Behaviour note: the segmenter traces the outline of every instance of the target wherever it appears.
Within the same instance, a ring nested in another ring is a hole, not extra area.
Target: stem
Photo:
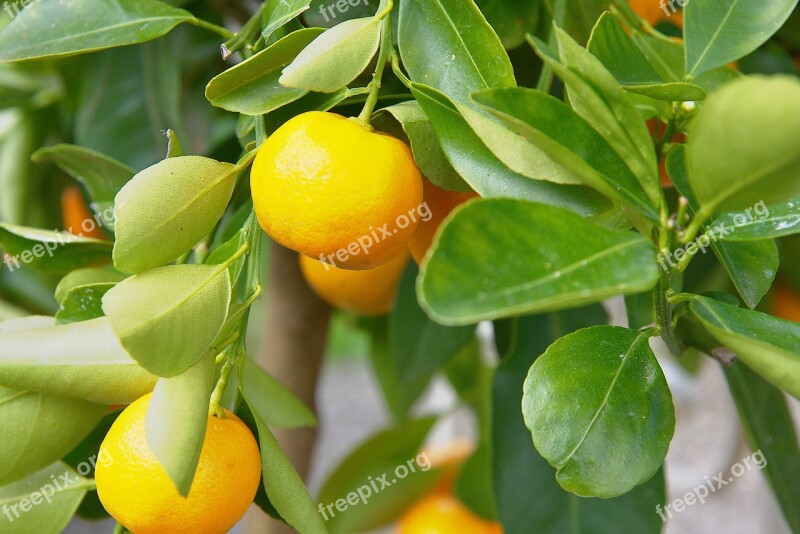
[[[686,244],[694,240],[702,227],[703,223],[711,216],[714,208],[710,204],[706,204],[697,211],[686,230],[681,237],[681,243]]]
[[[563,27],[566,14],[566,0],[555,0],[555,4],[548,0],[545,5],[548,10],[553,22],[550,26],[550,33],[548,39],[548,44],[552,47],[556,45],[556,34],[554,30],[554,26]],[[549,93],[554,77],[554,73],[552,67],[546,62],[544,62],[536,88],[544,92]]]
[[[234,34],[226,28],[223,27],[198,18],[191,18],[188,22],[193,25],[200,28],[205,29],[212,32],[217,34],[225,39],[231,39]]]
[[[230,357],[226,359],[220,372],[220,377],[210,398],[209,415],[213,415],[219,418],[225,418],[225,410],[220,404],[229,380],[236,358],[237,357]]]
[[[118,523],[116,523],[112,534],[125,534],[128,532],[126,528],[122,525]]]
[[[399,54],[395,52],[391,57],[391,63],[392,69],[395,75],[407,88],[411,89],[411,80],[403,72],[400,63],[400,59]]]
[[[391,24],[391,13],[394,4],[392,0],[385,0],[381,3],[386,7],[376,16],[381,22],[381,40],[379,54],[375,70],[373,74],[373,78],[369,85],[370,91],[363,109],[358,117],[358,121],[364,125],[369,126],[371,121],[372,114],[378,102],[378,94],[380,90],[383,73],[388,60],[393,51]]]
[[[251,44],[256,35],[260,35],[263,18],[266,7],[269,3],[264,1],[261,6],[242,27],[239,31],[234,34],[230,34],[226,37],[227,41],[221,45],[221,51],[223,60],[227,60],[231,55]]]

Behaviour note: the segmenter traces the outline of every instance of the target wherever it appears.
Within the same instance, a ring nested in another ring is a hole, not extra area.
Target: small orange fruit
[[[800,322],[800,296],[796,293],[784,283],[779,281],[774,295],[771,309],[771,313],[777,317],[796,322]]]
[[[652,27],[663,21],[668,21],[679,28],[683,28],[683,13],[676,2],[671,3],[676,9],[671,8],[669,2],[662,4],[660,0],[629,0],[629,4],[636,14],[648,22]]]
[[[408,146],[399,140],[385,134],[374,132],[358,122],[328,112],[308,112],[289,120],[264,142],[258,152],[251,171],[251,189],[256,214],[263,229],[277,242],[300,253],[345,269],[369,269],[386,263],[404,251],[415,231],[419,217],[416,212],[422,202],[422,179]]]
[[[101,445],[95,475],[98,497],[110,515],[134,534],[153,534],[187,532],[195,534],[222,534],[228,532],[245,513],[256,495],[261,475],[261,460],[257,443],[249,429],[238,417],[226,410],[224,418],[209,416],[206,434],[203,442],[198,466],[188,496],[182,497],[148,445],[145,433],[145,418],[152,394],[148,394],[127,407],[114,422]]]
[[[478,198],[477,194],[473,192],[462,192],[443,190],[426,179],[423,182],[423,197],[427,210],[430,215],[427,220],[421,219],[416,232],[409,244],[409,248],[414,259],[419,265],[432,243],[437,230],[449,213],[459,205],[473,198]]]
[[[300,268],[307,283],[318,296],[332,306],[363,315],[372,316],[382,315],[389,312],[394,304],[397,288],[409,256],[408,252],[404,252],[387,263],[372,269],[360,271],[341,269],[313,259],[303,255],[299,256]]]
[[[431,466],[440,470],[442,474],[433,489],[433,491],[447,494],[451,493],[456,479],[458,476],[464,463],[475,450],[474,445],[469,441],[465,439],[460,439],[439,447],[428,447],[425,451]]]
[[[415,504],[403,515],[398,524],[397,534],[502,534],[502,527],[497,523],[489,522],[477,516],[453,496],[436,493],[432,493]]]
[[[99,226],[92,212],[86,204],[84,197],[79,187],[71,185],[65,188],[61,196],[62,222],[65,230],[75,235],[105,240],[106,236]]]

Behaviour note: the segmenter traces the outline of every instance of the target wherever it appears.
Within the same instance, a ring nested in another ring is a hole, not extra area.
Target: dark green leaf
[[[732,230],[723,238],[728,241],[751,241],[777,238],[800,233],[800,198],[795,199],[768,206],[762,202],[756,203],[753,207],[743,212],[723,214],[708,223],[708,227],[715,227],[721,224]]]
[[[317,421],[313,412],[286,387],[251,360],[247,359],[244,364],[242,389],[245,396],[256,414],[266,423],[275,428],[288,428],[311,427],[316,426]]]
[[[536,448],[557,470],[556,479],[563,488],[578,495],[608,498],[618,496],[649,480],[655,475],[662,463],[675,429],[675,416],[671,395],[662,371],[648,344],[648,335],[620,327],[596,326],[577,331],[559,339],[533,364],[525,382],[523,401],[523,413],[526,425],[531,431]]]
[[[59,323],[66,323],[84,321],[104,316],[102,308],[102,298],[105,293],[114,287],[115,283],[102,283],[79,286],[72,289],[66,294],[60,304],[59,309],[55,317]]]
[[[521,2],[514,0],[476,0],[477,5],[500,38],[505,49],[513,49],[525,43],[525,34],[535,32],[538,28],[541,16],[542,0],[528,0]]]
[[[11,272],[26,267],[47,272],[62,273],[78,268],[108,261],[112,247],[111,242],[78,236],[65,232],[49,231],[0,223],[0,245],[7,255],[0,257]]]

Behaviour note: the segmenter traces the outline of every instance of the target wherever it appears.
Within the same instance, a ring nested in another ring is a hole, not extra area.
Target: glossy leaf
[[[526,534],[540,530],[555,534],[615,534],[629,530],[649,534],[659,534],[664,524],[655,512],[656,505],[663,505],[666,499],[663,472],[659,472],[651,480],[622,496],[612,499],[581,498],[564,490],[555,480],[553,469],[534,447],[520,409],[525,379],[532,364],[556,339],[577,329],[607,322],[606,313],[598,303],[588,308],[544,315],[531,316],[495,323],[495,333],[502,360],[494,375],[492,424],[493,442],[493,488],[500,518],[505,534]],[[523,493],[519,487],[528,488]]]
[[[114,264],[119,271],[137,273],[150,268],[165,265],[189,250],[211,231],[222,216],[232,195],[238,168],[233,165],[198,156],[186,156],[166,159],[137,174],[115,197],[116,227],[116,239],[113,252]]]
[[[5,435],[0,444],[0,450],[3,460],[0,470],[0,486],[46,466],[59,459],[77,445],[94,427],[100,420],[106,411],[106,406],[92,403],[87,401],[0,387],[0,421]]]
[[[510,130],[520,135],[580,179],[583,183],[611,198],[628,204],[652,220],[658,220],[658,213],[637,178],[609,142],[563,102],[541,91],[522,88],[498,89],[476,93],[473,98],[505,123]]]
[[[187,497],[199,461],[209,416],[209,399],[214,386],[215,370],[213,355],[201,360],[181,374],[171,378],[160,378],[156,385],[148,407],[145,423],[147,443],[181,495]]]
[[[155,0],[39,0],[28,5],[0,32],[0,61],[16,61],[50,57],[60,57],[149,41],[167,33],[180,23],[191,21],[193,17],[189,12]],[[51,21],[59,21],[55,26]]]
[[[306,11],[309,7],[311,0],[271,0],[272,8],[269,12],[262,35],[265,40],[269,39],[273,32],[301,14]]]
[[[661,466],[675,429],[675,415],[671,395],[662,371],[648,344],[647,334],[619,327],[597,326],[577,331],[557,340],[532,366],[524,385],[523,410],[526,425],[531,431],[535,447],[556,470],[556,479],[563,488],[580,496],[616,497],[651,479]]]
[[[539,0],[528,0],[524,2],[487,0],[476,0],[477,5],[499,37],[504,47],[509,50],[522,45],[525,41],[525,34],[536,32],[540,21],[543,1]]]
[[[512,171],[495,156],[471,129],[451,100],[439,91],[424,85],[412,84],[412,92],[432,122],[444,152],[453,167],[473,189],[483,197],[505,197],[526,199],[563,207],[583,215],[596,215],[610,209],[612,205],[599,194],[586,187],[564,185],[532,180]]]
[[[60,303],[71,290],[81,286],[96,284],[116,283],[121,281],[128,277],[128,275],[118,272],[111,265],[99,268],[88,268],[71,271],[60,280],[55,290],[55,299]]]
[[[258,436],[262,467],[262,484],[270,503],[285,522],[299,532],[314,534],[324,534],[328,532],[325,524],[303,481],[282,449],[266,423],[253,411],[245,396],[245,404],[248,408],[248,414],[243,414],[243,419],[252,423]]]
[[[653,247],[648,241],[633,233],[608,229],[563,209],[519,200],[493,199],[470,202],[458,209],[449,217],[434,244],[434,250],[423,263],[418,284],[421,303],[431,317],[444,324],[463,324],[539,311],[553,311],[601,301],[616,294],[638,293],[652,288],[659,277]],[[481,262],[475,262],[476,257],[484,258]]]
[[[255,413],[266,423],[274,428],[295,428],[316,426],[317,420],[313,412],[287,388],[250,359],[245,359],[243,371],[243,392]]]
[[[743,309],[706,297],[696,297],[691,302],[690,307],[693,314],[714,337],[721,344],[733,351],[739,360],[772,383],[800,400],[800,324],[778,318],[756,311]]]
[[[65,529],[83,499],[92,486],[90,481],[82,477],[66,463],[59,461],[33,473],[25,479],[0,488],[0,501],[7,506],[14,522],[7,521],[7,517],[2,517],[4,534],[28,534],[34,532],[38,534],[59,534]],[[44,499],[47,492],[48,498]],[[28,512],[22,512],[27,508]]]
[[[398,38],[399,51],[404,65],[413,81],[434,88],[456,102],[468,102],[469,95],[476,90],[494,87],[510,87],[516,85],[513,68],[500,40],[472,0],[417,0],[400,2]]]
[[[231,111],[252,115],[265,114],[300,98],[308,92],[303,89],[293,89],[285,87],[278,83],[282,71],[313,39],[321,34],[323,30],[316,28],[308,28],[292,33],[251,57],[213,78],[206,87],[206,97],[212,105]]]
[[[285,87],[328,93],[337,91],[351,82],[364,71],[377,51],[379,46],[381,21],[375,17],[348,20],[331,28],[315,39],[284,69],[279,81]]]
[[[84,321],[104,316],[102,308],[102,298],[108,290],[114,287],[115,283],[103,283],[101,284],[91,284],[77,287],[70,290],[64,297],[60,304],[59,309],[55,317],[59,323],[66,323]]]
[[[34,317],[21,319],[0,324],[0,384],[7,387],[87,400],[105,404],[128,404],[151,391],[157,379],[138,365],[122,347],[112,331],[108,319],[102,318],[65,325],[54,325],[53,318]]]
[[[600,60],[626,90],[669,101],[691,101],[705,99],[706,93],[702,88],[688,83],[675,81],[668,82],[659,74],[633,40],[624,29],[615,16],[606,12],[599,20],[593,31],[587,49]]]
[[[447,190],[470,191],[469,187],[453,168],[442,150],[431,122],[417,101],[412,100],[383,108],[375,115],[374,122],[379,123],[388,115],[392,117],[399,123],[408,139],[413,153],[415,162],[424,176],[437,186]]]
[[[209,348],[224,324],[231,297],[230,279],[225,266],[195,265],[178,265],[152,269],[127,279],[106,293],[103,299],[103,308],[121,344],[144,368],[161,377],[172,377],[182,373],[195,364]]]
[[[48,272],[61,273],[89,265],[107,262],[110,256],[112,243],[102,240],[78,236],[65,232],[57,232],[0,223],[0,246],[5,252],[5,256],[0,256],[0,259],[10,271],[27,268]]]
[[[408,422],[400,426],[378,433],[356,448],[342,461],[323,485],[318,499],[324,504],[334,504],[339,500],[353,499],[345,512],[333,508],[335,516],[328,517],[327,526],[332,534],[358,532],[373,529],[393,520],[435,482],[437,473],[432,469],[428,458],[419,453],[426,436],[435,422],[432,417]],[[373,491],[374,487],[382,488],[380,492]],[[375,481],[375,486],[371,488],[370,481]],[[367,496],[362,499],[357,492]],[[402,466],[405,470],[396,471]]]
[[[793,532],[800,531],[800,511],[795,504],[800,501],[800,449],[794,423],[786,400],[782,392],[743,365],[734,365],[723,368],[732,395],[738,409],[752,449],[761,452],[766,463],[763,467],[764,474],[767,479],[789,525]]]
[[[713,219],[707,226],[715,227],[721,224],[732,230],[724,239],[728,241],[751,241],[777,238],[800,233],[800,196],[796,199],[766,206],[762,203],[757,203],[755,207],[748,212],[725,213]]]
[[[114,223],[113,212],[109,212],[113,205],[114,197],[125,184],[134,176],[135,172],[124,164],[97,152],[76,145],[61,144],[51,147],[46,147],[38,150],[32,155],[32,159],[38,162],[51,161],[76,180],[80,181],[87,190],[92,200],[91,208],[100,216],[104,226],[113,229]]]
[[[691,77],[698,76],[712,69],[734,61],[754,51],[776,33],[791,14],[797,4],[797,0],[776,0],[766,3],[756,0],[737,0],[733,2],[716,0],[703,2],[686,2],[685,10],[686,70]]]
[[[687,144],[687,167],[691,186],[704,213],[741,210],[750,207],[761,201],[769,204],[800,196],[800,154],[795,149],[800,139],[800,81],[793,77],[775,76],[771,77],[748,77],[728,83],[710,96],[698,113]],[[751,135],[753,131],[761,132],[756,136]]]
[[[710,240],[710,246],[749,308],[755,308],[763,297],[768,292],[777,273],[779,262],[779,256],[777,246],[774,240],[768,239],[744,243],[730,242],[724,238]],[[678,190],[688,201],[690,209],[695,213],[698,209],[698,203],[691,189],[685,163],[685,147],[678,147],[668,155],[666,164],[669,175]],[[706,229],[717,237],[730,235],[730,230],[719,230],[719,224],[715,222],[706,224]]]

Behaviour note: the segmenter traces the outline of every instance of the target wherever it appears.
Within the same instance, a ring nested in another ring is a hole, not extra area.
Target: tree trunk
[[[315,393],[320,366],[324,351],[330,312],[330,308],[310,291],[304,280],[299,268],[297,253],[270,241],[270,258],[269,281],[265,289],[267,308],[264,341],[260,358],[262,364],[270,373],[310,407],[315,409]],[[302,478],[307,479],[317,429],[305,428],[292,430],[273,429],[275,436]],[[273,520],[262,512],[251,513],[246,530],[248,534],[284,534],[296,532],[283,523]]]

